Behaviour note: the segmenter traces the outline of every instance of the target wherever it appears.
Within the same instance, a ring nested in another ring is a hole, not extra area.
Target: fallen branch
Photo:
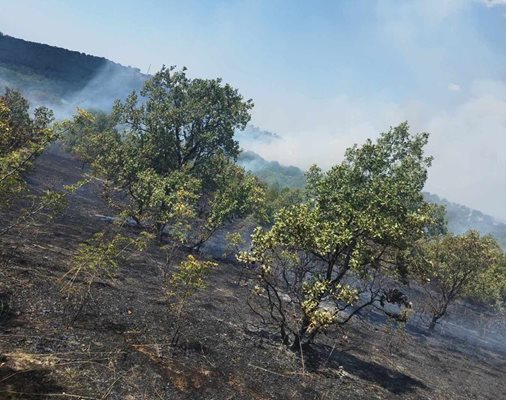
[[[254,365],[250,363],[248,363],[248,367],[249,366],[253,368],[279,376],[283,377],[287,377],[287,375],[283,374],[273,371],[269,370],[259,366]]]

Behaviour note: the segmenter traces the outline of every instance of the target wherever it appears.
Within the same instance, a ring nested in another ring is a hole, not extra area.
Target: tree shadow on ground
[[[426,385],[420,381],[402,373],[375,362],[362,359],[355,355],[342,351],[333,351],[333,349],[325,345],[313,345],[304,355],[306,359],[306,363],[307,367],[315,371],[321,368],[339,369],[341,367],[348,373],[354,376],[378,385],[394,394],[402,394],[415,392],[418,389],[427,389]]]
[[[12,293],[4,293],[0,292],[0,331],[6,330],[6,329],[21,325],[21,324],[18,320],[17,315],[12,308]]]
[[[52,379],[50,371],[46,369],[24,370],[16,370],[5,366],[0,366],[0,394],[0,398],[5,400],[24,399],[40,399],[55,394],[60,394],[65,389],[60,386]],[[2,356],[0,356],[0,365],[2,360]]]

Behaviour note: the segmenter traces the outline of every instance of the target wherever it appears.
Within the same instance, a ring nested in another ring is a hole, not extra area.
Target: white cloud
[[[500,6],[505,6],[506,4],[506,0],[480,0],[489,7]]]
[[[459,85],[455,83],[452,83],[448,84],[448,90],[453,92],[457,92],[461,90],[461,89],[460,85]]]

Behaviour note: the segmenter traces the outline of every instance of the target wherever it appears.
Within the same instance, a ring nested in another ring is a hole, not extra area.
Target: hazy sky
[[[252,123],[284,137],[276,145],[253,148],[269,159],[304,167],[316,162],[325,168],[341,160],[345,148],[407,119],[414,130],[431,132],[429,151],[435,158],[426,189],[449,199],[506,219],[506,0],[336,1],[212,1],[124,0],[120,1],[76,0],[0,0],[0,31],[13,36],[103,56],[118,62],[153,72],[163,64],[187,66],[192,76],[222,77],[255,101]]]

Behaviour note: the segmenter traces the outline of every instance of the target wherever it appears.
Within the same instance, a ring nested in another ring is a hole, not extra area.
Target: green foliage
[[[431,158],[424,156],[423,150],[428,138],[428,134],[409,135],[408,125],[404,123],[384,134],[374,144],[369,140],[361,147],[356,146],[346,151],[345,161],[334,167],[327,173],[323,173],[316,167],[312,167],[307,175],[308,189],[312,212],[321,222],[326,221],[333,227],[332,232],[339,233],[339,237],[334,236],[322,238],[319,246],[324,253],[334,247],[334,243],[344,244],[362,238],[367,238],[379,244],[397,243],[397,247],[409,242],[412,238],[421,235],[431,220],[428,204],[424,202],[422,192]]]
[[[28,101],[17,91],[6,89],[5,93],[0,98],[0,204],[8,203],[11,198],[25,189],[25,183],[22,174],[27,171],[33,161],[56,137],[55,132],[51,127],[52,115],[51,111],[45,108],[35,108],[33,119],[30,115]]]
[[[233,138],[235,130],[244,127],[250,117],[251,101],[244,101],[238,91],[218,80],[188,79],[184,69],[178,72],[173,68],[164,68],[148,81],[141,92],[142,102],[135,91],[125,102],[117,102],[111,117],[90,114],[81,110],[68,125],[67,144],[85,161],[90,162],[96,175],[103,180],[108,200],[126,217],[130,217],[146,229],[155,230],[161,239],[163,233],[179,242],[189,241],[198,247],[226,222],[254,213],[263,218],[261,207],[263,192],[255,178],[233,163],[239,151],[237,142]],[[118,201],[122,192],[129,195],[128,201]]]
[[[176,271],[172,275],[170,282],[170,286],[172,290],[169,294],[182,298],[186,298],[195,294],[199,290],[207,287],[205,279],[212,269],[218,267],[217,263],[210,261],[204,261],[196,259],[193,255],[188,255],[186,259],[180,263]]]
[[[428,226],[426,232],[427,236],[432,237],[436,237],[442,235],[448,234],[448,219],[445,205],[441,205],[433,204],[429,203],[430,210],[429,211],[433,222]]]
[[[210,274],[210,272],[218,266],[216,262],[199,260],[192,255],[188,255],[186,259],[180,263],[176,270],[172,275],[168,283],[167,294],[171,311],[175,313],[175,325],[172,334],[172,344],[175,345],[179,342],[180,332],[183,326],[183,320],[186,308],[190,299],[199,291],[207,287],[206,277]]]
[[[251,221],[250,218],[244,220],[242,226],[236,226],[234,230],[228,231],[224,236],[226,243],[223,253],[224,257],[234,256],[244,249],[246,244],[247,245],[245,227],[246,229]]]
[[[208,239],[218,229],[228,222],[232,222],[235,218],[243,218],[252,214],[259,221],[265,221],[267,217],[265,210],[265,191],[256,178],[251,174],[246,172],[243,168],[238,166],[230,160],[223,157],[218,157],[213,164],[209,176],[203,180],[208,183],[208,191],[203,196],[199,211],[202,223],[194,225],[198,227],[195,240],[197,247]]]
[[[494,304],[502,300],[506,283],[506,270],[504,266],[504,256],[500,247],[492,236],[481,236],[477,231],[470,231],[461,236],[450,235],[435,237],[422,243],[421,255],[418,259],[418,275],[426,284],[428,303],[432,314],[432,318],[429,328],[434,329],[437,321],[445,315],[450,304],[460,297],[466,296],[485,303]]]
[[[62,142],[66,150],[75,154],[81,158],[83,162],[91,164],[100,154],[101,139],[109,133],[114,131],[114,122],[107,113],[99,112],[93,112],[78,108],[76,113],[71,120],[63,121],[59,126],[60,130],[64,132],[62,135]]]
[[[376,144],[369,140],[361,147],[356,146],[347,150],[344,161],[325,173],[313,166],[307,174],[307,201],[281,209],[275,216],[273,227],[266,231],[257,227],[252,237],[252,250],[238,255],[239,260],[255,266],[258,272],[257,311],[279,328],[285,344],[297,349],[301,343],[310,343],[320,328],[337,323],[346,323],[353,314],[366,306],[374,304],[383,294],[378,285],[378,274],[396,274],[395,261],[391,256],[397,252],[406,249],[435,223],[433,209],[424,201],[422,191],[431,159],[424,156],[423,150],[428,138],[427,134],[409,135],[408,124],[402,124],[381,135]],[[360,277],[365,284],[369,299],[359,303],[356,290],[345,279],[351,274]],[[339,312],[349,308],[348,318]],[[330,309],[323,304],[334,304]],[[319,288],[317,292],[307,288]]]
[[[467,298],[484,305],[492,306],[498,310],[503,310],[506,305],[506,256],[503,254],[498,260],[482,271],[474,281],[467,287],[465,295]]]
[[[163,232],[165,227],[170,224],[170,228],[171,236],[178,239],[183,242],[186,234],[191,228],[188,221],[195,217],[195,205],[198,198],[198,191],[200,187],[200,181],[182,171],[174,171],[166,176],[162,177],[150,168],[139,173],[135,182],[131,188],[131,196],[135,199],[137,204],[142,204],[144,210],[135,215],[129,214],[138,221],[156,226],[158,232]]]
[[[286,167],[274,161],[269,162],[265,160],[257,154],[251,151],[240,152],[237,163],[256,176],[262,182],[265,187],[265,200],[264,209],[265,217],[263,222],[272,223],[276,212],[281,208],[301,203],[304,199],[303,189],[306,181],[303,171],[296,167]]]
[[[27,100],[17,91],[6,89],[5,93],[0,97],[0,206],[7,206],[16,196],[23,194],[26,200],[30,200],[30,204],[21,210],[20,214],[11,222],[0,229],[0,237],[14,228],[26,228],[33,222],[35,218],[44,215],[51,217],[61,211],[66,205],[67,195],[78,189],[85,182],[79,182],[75,185],[64,187],[63,191],[58,192],[47,189],[40,195],[26,195],[25,173],[29,170],[34,160],[58,137],[57,130],[52,124],[53,120],[52,112],[44,107],[36,108],[33,112],[33,116],[30,115],[30,106]]]
[[[178,72],[172,67],[163,69],[146,82],[140,93],[144,101],[139,105],[138,96],[135,92],[123,103],[118,101],[113,110],[118,123],[126,127],[123,135],[137,150],[136,154],[143,168],[152,168],[158,173],[163,174],[176,169],[198,170],[205,167],[218,153],[235,159],[239,152],[238,143],[233,139],[234,131],[245,127],[250,118],[249,111],[253,106],[252,100],[244,101],[238,91],[227,84],[223,85],[220,79],[208,80],[187,78],[184,68]]]
[[[285,187],[284,189],[278,185],[269,185],[266,190],[265,198],[266,198],[264,207],[268,223],[273,223],[276,212],[284,208],[296,205],[302,203],[304,200],[304,190],[296,188],[294,189]]]

